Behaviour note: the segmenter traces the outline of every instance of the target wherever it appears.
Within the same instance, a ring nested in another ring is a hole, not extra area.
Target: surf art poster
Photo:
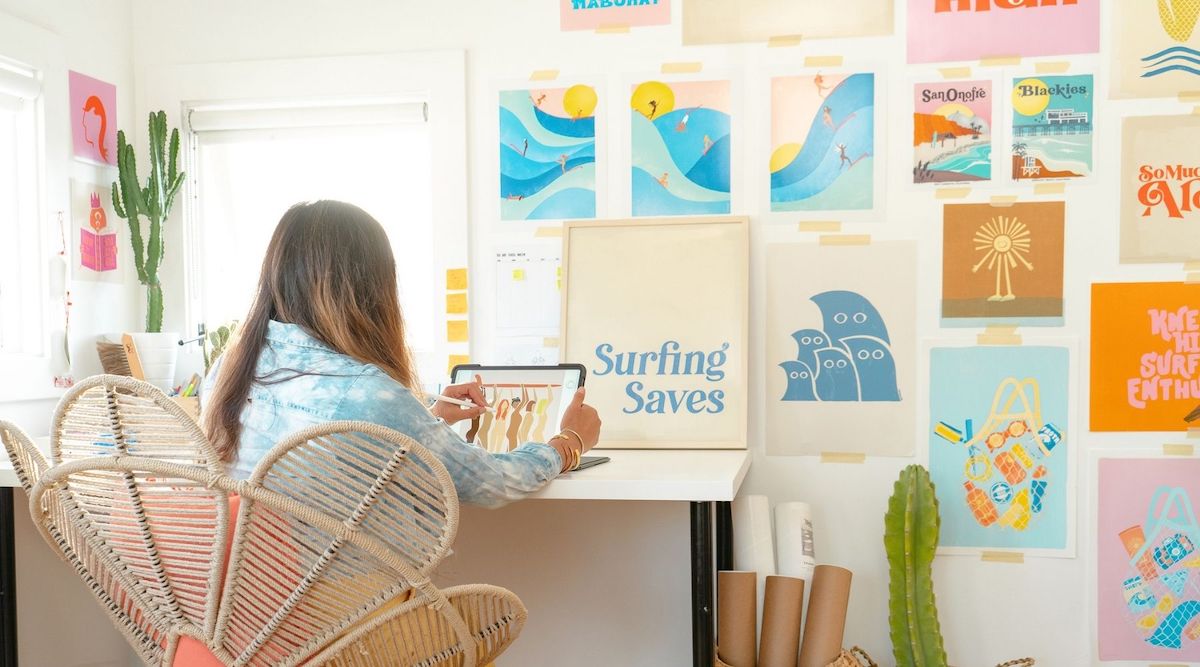
[[[1029,181],[1067,179],[1085,177],[1091,174],[1093,167],[1094,88],[1092,75],[1022,77],[1014,81],[1011,91],[1012,111],[1011,161],[1013,181]]]
[[[1094,53],[1099,52],[1100,0],[908,0],[907,25],[908,64],[976,60],[996,57],[1020,56],[1025,57]]]
[[[872,456],[908,456],[913,454],[915,421],[915,344],[916,242],[884,241],[858,246],[824,246],[816,244],[770,244],[767,249],[767,296],[766,387],[767,453],[771,455],[818,455],[824,452],[863,453]]]
[[[817,73],[773,78],[771,82],[771,122],[770,199],[772,212],[850,210],[870,210],[875,205],[875,75],[871,73]]]
[[[1065,203],[1061,202],[1024,202],[1005,206],[986,204],[949,204],[944,207],[943,237],[942,326],[984,327],[990,324],[1024,326],[1063,326],[1063,282]]]
[[[1147,432],[1178,432],[1187,430],[1186,416],[1200,404],[1200,283],[1100,283],[1092,285],[1090,427],[1092,431]]]
[[[593,218],[596,214],[596,133],[595,112],[598,101],[597,91],[591,86],[580,84],[569,87],[502,91],[499,96],[500,206],[502,220],[528,220]]]
[[[929,444],[930,475],[935,487],[941,518],[939,550],[948,553],[967,553],[981,549],[1014,549],[1038,551],[1040,555],[1073,556],[1073,435],[1069,430],[1068,386],[1071,351],[1067,346],[1022,345],[1018,346],[933,347],[930,351]]]
[[[1200,31],[1196,30],[1200,14],[1200,3],[1195,0],[1122,0],[1113,4],[1113,50],[1111,96],[1115,98],[1138,97],[1175,97],[1182,92],[1200,90]]]
[[[1121,262],[1187,262],[1200,260],[1200,169],[1195,158],[1196,147],[1200,145],[1200,115],[1128,117],[1123,120],[1122,140],[1123,144],[1121,167]]]
[[[1098,462],[1097,561],[1096,598],[1100,661],[1130,660],[1175,663],[1200,661],[1200,537],[1200,528],[1193,508],[1200,502],[1200,459],[1173,457],[1169,459],[1102,458]]]
[[[992,151],[993,95],[992,80],[920,83],[915,86],[913,124],[913,183],[946,183],[987,181],[992,179],[991,155]]]
[[[632,215],[639,216],[697,215],[729,213],[731,205],[731,96],[729,81],[686,81],[666,82],[650,80],[636,84],[631,90],[631,171]]]

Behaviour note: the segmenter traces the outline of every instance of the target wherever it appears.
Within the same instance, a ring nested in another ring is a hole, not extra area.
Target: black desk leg
[[[14,519],[14,505],[13,488],[3,487],[0,491],[0,667],[17,667],[17,624]]]
[[[711,667],[713,663],[715,631],[714,624],[714,612],[712,526],[712,505],[708,502],[690,502],[691,548],[692,622],[693,650],[693,667]]]
[[[718,500],[715,504],[716,562],[716,571],[733,570],[733,534],[731,502]]]

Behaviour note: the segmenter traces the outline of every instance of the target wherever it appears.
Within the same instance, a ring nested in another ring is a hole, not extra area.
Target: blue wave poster
[[[594,218],[596,214],[596,150],[595,111],[598,99],[596,91],[588,85],[577,85],[562,89],[541,89],[501,91],[499,108],[501,220],[530,220]]]
[[[1176,97],[1179,93],[1200,89],[1200,31],[1195,30],[1200,18],[1200,3],[1195,0],[1122,0],[1113,4],[1113,34],[1114,54],[1111,82],[1111,96],[1115,98],[1136,97]]]
[[[631,173],[632,215],[637,216],[656,216],[721,214],[730,212],[731,150],[730,81],[659,82],[647,81],[634,86],[631,97]]]
[[[819,72],[813,75],[772,78],[771,119],[770,198],[772,211],[870,210],[874,207],[875,122],[875,75],[870,73],[824,74]]]

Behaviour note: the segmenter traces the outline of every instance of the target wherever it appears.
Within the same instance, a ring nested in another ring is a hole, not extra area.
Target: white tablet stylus
[[[434,395],[433,398],[437,401],[441,401],[465,407],[473,408],[480,407],[470,401],[454,398],[442,395]],[[483,410],[490,412],[495,412],[495,408],[490,406],[484,406]]]

